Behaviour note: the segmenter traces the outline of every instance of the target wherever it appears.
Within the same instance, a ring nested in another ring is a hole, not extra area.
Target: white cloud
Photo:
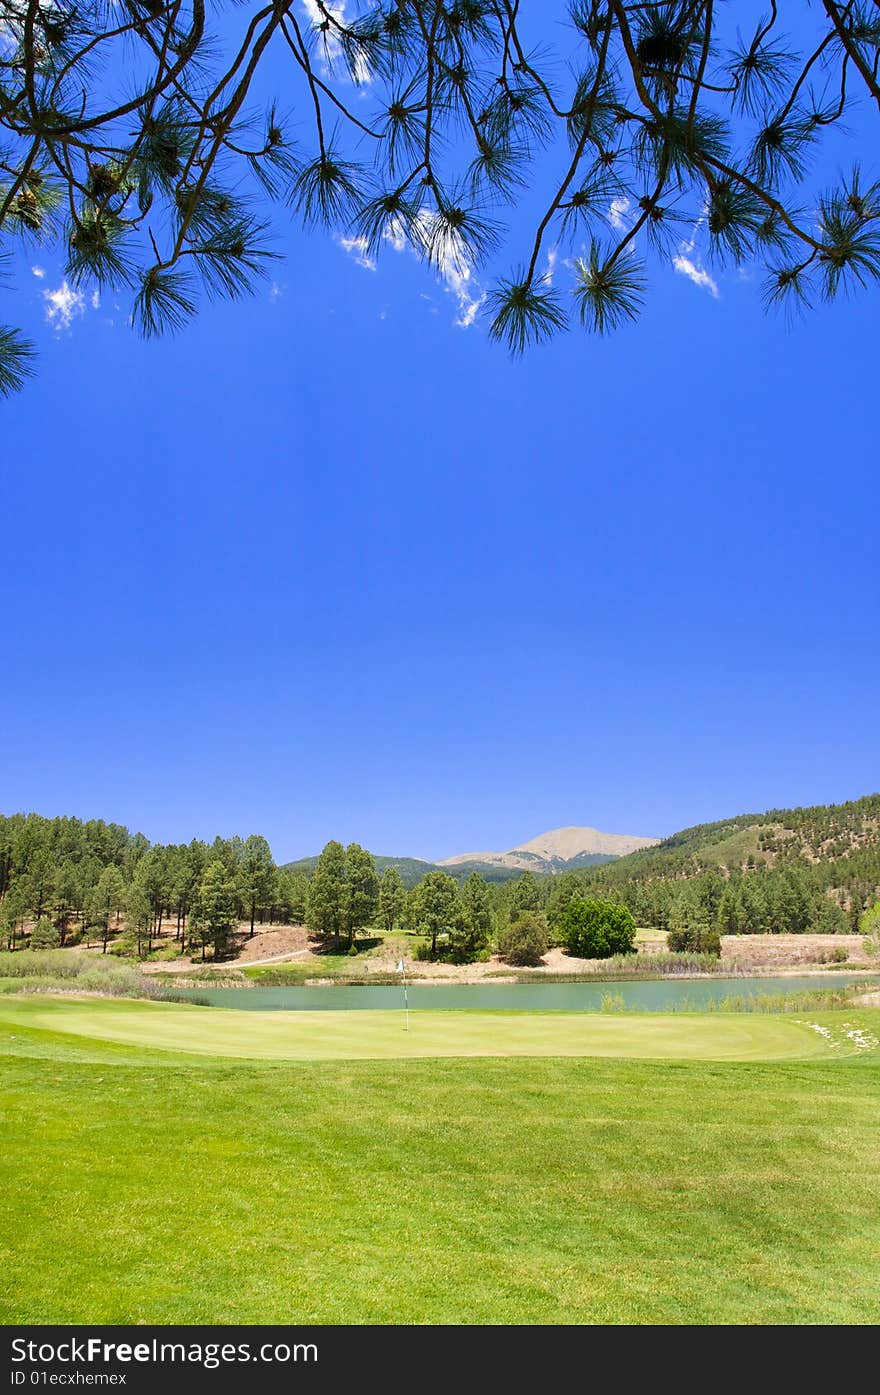
[[[438,268],[448,290],[457,301],[458,313],[454,323],[463,330],[471,327],[486,298],[485,293],[473,277],[472,271],[467,267],[460,269],[455,265],[449,263]]]
[[[269,297],[272,302],[279,300],[284,295],[284,289],[278,282],[272,281],[269,291]]]
[[[444,288],[455,300],[457,307],[455,326],[465,329],[471,327],[486,298],[485,292],[475,276],[473,265],[463,242],[454,235],[444,237],[438,246],[429,233],[438,215],[423,209],[416,217],[425,231],[424,244],[434,241],[435,247],[432,262],[442,281]],[[369,255],[367,240],[362,237],[347,238],[339,236],[336,241],[362,267],[371,271],[377,271],[377,261]],[[382,237],[395,252],[402,252],[408,249],[422,257],[425,251],[408,237],[400,221],[389,224]],[[555,248],[548,254],[548,272],[551,276],[557,253]],[[417,233],[417,242],[422,240]]]
[[[45,311],[47,321],[58,331],[70,328],[74,318],[84,313],[85,305],[83,294],[79,291],[70,287],[65,279],[57,289],[44,291]]]
[[[31,268],[32,273],[36,278],[41,280],[45,278],[46,272],[42,267],[36,265]]]
[[[90,299],[91,307],[96,310],[100,308],[100,296],[99,292],[96,288],[93,292]]]
[[[383,238],[390,243],[394,250],[399,252],[404,250],[407,245],[407,238],[402,224],[399,220],[395,220],[383,231]]]
[[[326,31],[316,33],[324,61],[322,65],[326,75],[337,65],[337,76],[339,70],[349,71],[343,60],[342,47],[332,27]],[[323,9],[343,27],[346,23],[346,7],[345,0],[338,0],[335,4],[328,0],[324,0]],[[311,24],[317,27],[325,22],[325,17],[315,0],[302,0],[302,7]],[[355,79],[359,85],[368,84],[371,80],[370,68],[359,54],[355,66]]]
[[[457,314],[454,322],[457,327],[466,329],[471,327],[486,298],[485,292],[475,277],[472,263],[461,239],[454,235],[445,236],[439,244],[429,235],[438,215],[423,209],[416,217],[424,231],[424,244],[435,242],[432,262],[442,281],[445,290],[454,297],[457,304]],[[401,252],[409,248],[422,258],[425,252],[408,238],[402,224],[398,222],[389,225],[384,234],[384,238],[396,252]]]
[[[616,197],[611,201],[607,215],[612,228],[621,232],[626,231],[630,226],[630,220],[628,216],[631,206],[630,200],[625,197]]]
[[[377,269],[376,261],[368,255],[368,244],[366,238],[360,237],[347,238],[340,236],[336,239],[339,244],[348,254],[353,256],[357,264],[365,269],[372,271]]]
[[[548,286],[552,286],[555,269],[558,258],[558,249],[554,246],[548,251],[547,260],[544,278]]]
[[[685,276],[701,289],[706,289],[713,298],[718,298],[719,294],[718,286],[710,274],[704,269],[697,266],[691,258],[679,252],[673,259],[673,267],[680,274]]]

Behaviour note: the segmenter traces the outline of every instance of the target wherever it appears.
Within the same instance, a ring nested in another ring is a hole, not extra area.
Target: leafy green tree
[[[535,190],[535,211],[515,268],[497,278],[487,300],[491,335],[516,353],[575,322],[600,335],[638,315],[650,270],[681,259],[681,239],[694,226],[714,266],[764,265],[766,303],[796,307],[863,287],[880,275],[878,185],[858,169],[876,150],[878,24],[874,5],[824,0],[789,34],[783,5],[740,35],[731,7],[690,0],[653,4],[621,0],[558,7],[470,0],[310,6],[308,19],[288,0],[259,9],[224,10],[223,30],[215,34],[202,0],[108,7],[100,0],[40,5],[4,0],[0,57],[0,234],[7,247],[45,243],[63,248],[69,285],[130,296],[132,321],[146,337],[182,328],[204,295],[236,298],[255,289],[270,267],[268,204],[290,205],[299,221],[356,238],[361,253],[374,258],[386,243],[407,244],[429,264],[464,278],[493,257],[523,185]],[[33,368],[33,346],[10,326],[0,329],[0,394],[17,390]],[[298,147],[276,103],[255,112],[267,65],[300,123]],[[849,144],[851,170],[828,185],[828,139]],[[571,249],[551,277],[548,252]]]
[[[249,920],[249,937],[253,937],[256,911],[258,906],[265,905],[270,901],[274,885],[275,864],[267,841],[262,836],[252,835],[245,840],[238,868],[238,881],[240,894]]]
[[[230,874],[227,864],[220,858],[209,863],[201,882],[191,917],[191,935],[201,946],[204,961],[206,944],[212,943],[214,960],[220,960],[228,953],[237,924],[237,889],[235,877]]]
[[[61,943],[61,937],[58,928],[47,917],[42,917],[36,923],[30,935],[30,949],[35,950],[57,949]]]
[[[406,892],[398,868],[390,864],[381,876],[379,895],[379,914],[385,932],[391,935],[404,913],[406,902]]]
[[[626,907],[610,901],[590,898],[582,898],[570,901],[561,918],[560,927],[563,944],[570,955],[583,959],[606,958],[618,954],[634,953],[636,930],[634,919]]]
[[[863,944],[866,952],[871,958],[880,957],[880,899],[875,904],[864,911],[859,920],[859,929],[864,937]]]
[[[309,885],[306,923],[318,938],[323,940],[341,939],[348,933],[349,919],[349,886],[347,874],[345,849],[339,841],[331,840],[324,847]]]
[[[345,850],[345,871],[348,888],[347,905],[347,922],[349,946],[353,948],[356,935],[372,924],[379,905],[380,886],[377,871],[371,854],[356,843],[350,843]]]
[[[534,966],[540,963],[549,946],[549,935],[546,919],[540,912],[522,911],[507,925],[502,927],[499,933],[497,946],[500,957],[508,963],[518,966]]]
[[[438,952],[438,938],[451,936],[454,928],[459,902],[458,886],[453,878],[440,871],[428,872],[415,889],[412,906],[416,929],[431,939],[431,958],[436,960]]]

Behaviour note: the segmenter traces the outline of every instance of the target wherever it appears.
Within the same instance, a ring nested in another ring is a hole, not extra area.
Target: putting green
[[[848,1055],[849,1043],[832,1041],[793,1017],[756,1014],[619,1014],[431,1011],[411,1014],[409,1031],[404,1030],[403,1013],[377,1010],[361,1011],[254,1012],[165,1003],[125,1000],[14,995],[0,1000],[0,1037],[28,1028],[102,1041],[204,1056],[275,1060],[314,1059],[384,1059],[497,1056],[587,1056],[679,1060],[771,1061]]]

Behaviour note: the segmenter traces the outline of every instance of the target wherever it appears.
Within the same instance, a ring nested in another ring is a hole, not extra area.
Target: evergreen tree
[[[350,843],[345,851],[345,871],[348,890],[347,901],[347,922],[349,946],[353,948],[356,935],[372,924],[379,904],[380,886],[375,864],[371,855],[357,843]]]
[[[406,894],[398,868],[391,864],[385,870],[381,878],[379,894],[379,912],[381,921],[386,934],[391,934],[404,913],[406,902]]]
[[[808,928],[810,933],[817,934],[848,934],[851,928],[847,915],[837,902],[823,895],[812,909],[810,923]]]
[[[741,932],[747,934],[763,934],[769,932],[769,906],[762,876],[746,875],[742,880],[740,891]]]
[[[567,872],[556,878],[547,905],[547,921],[551,931],[557,932],[563,914],[570,901],[580,898],[585,894],[583,881],[577,873]]]
[[[439,938],[449,936],[453,931],[459,904],[458,885],[451,876],[439,871],[433,871],[426,874],[415,890],[413,898],[413,909],[417,930],[431,939],[431,958],[436,960]]]
[[[457,962],[471,962],[489,945],[493,930],[492,899],[489,886],[478,872],[473,872],[464,884],[459,895],[459,913],[452,931],[453,951]]]
[[[126,914],[126,935],[123,941],[127,949],[129,940],[134,951],[140,958],[151,954],[155,920],[154,909],[149,895],[145,889],[143,882],[136,879],[127,893]]]
[[[522,912],[539,912],[542,905],[542,896],[537,880],[532,872],[526,870],[511,886],[509,905],[511,919],[515,918]]]
[[[322,940],[341,939],[347,934],[349,923],[349,890],[345,851],[341,843],[332,839],[323,849],[309,885],[307,907],[306,923],[316,936]]]
[[[811,912],[811,900],[803,873],[797,868],[787,868],[779,876],[768,878],[768,889],[770,893],[770,917],[773,930],[783,933],[804,933],[808,928]]]
[[[61,941],[59,930],[48,918],[42,917],[36,923],[30,935],[30,948],[34,951],[59,948]]]
[[[23,879],[10,883],[2,901],[5,932],[11,950],[15,948],[17,934],[20,929],[23,937],[23,929],[28,910],[28,894]]]
[[[209,863],[201,882],[191,917],[191,933],[202,946],[202,959],[205,959],[205,946],[209,943],[213,944],[214,959],[219,960],[228,952],[237,923],[237,890],[235,878],[230,874],[227,863],[218,858]]]
[[[98,927],[102,943],[102,952],[106,953],[107,946],[111,930],[111,920],[118,917],[125,905],[125,887],[121,872],[114,864],[109,864],[102,872],[90,901],[90,923]]]
[[[249,920],[249,936],[253,937],[256,911],[258,906],[264,906],[270,901],[274,884],[275,865],[267,841],[261,836],[251,835],[244,843],[238,867],[239,892]]]
[[[731,878],[726,883],[718,905],[717,922],[720,935],[731,935],[739,933],[739,909],[738,888]]]
[[[271,203],[289,207],[302,224],[350,237],[372,258],[390,241],[463,278],[491,259],[511,226],[524,237],[516,267],[497,277],[487,299],[491,337],[517,353],[575,322],[599,336],[638,316],[648,286],[647,268],[675,264],[682,229],[697,223],[714,264],[764,266],[767,304],[797,308],[866,286],[880,276],[877,170],[859,170],[876,151],[878,25],[873,4],[823,0],[807,25],[787,27],[784,5],[739,36],[726,7],[699,0],[541,5],[474,0],[405,0],[377,5],[308,4],[306,17],[290,3],[223,8],[224,24],[214,33],[203,4],[3,1],[0,58],[0,252],[44,242],[62,251],[68,285],[127,297],[129,318],[145,337],[179,330],[206,296],[237,298],[258,288],[275,255],[268,241]],[[0,326],[0,396],[19,389],[33,370],[34,347],[14,326]],[[285,103],[298,113],[297,147],[276,102],[259,119],[254,100],[286,61],[280,80]],[[827,188],[828,142],[849,148],[848,168]],[[524,222],[517,190],[524,186],[542,190],[532,223]],[[546,253],[558,246],[572,249],[550,279]]]

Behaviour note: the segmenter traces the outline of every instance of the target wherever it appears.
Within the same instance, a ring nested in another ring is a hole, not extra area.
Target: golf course
[[[0,998],[3,1151],[0,1155],[0,1318],[3,1322],[640,1323],[871,1323],[880,1319],[880,1229],[875,1184],[880,1138],[880,1011],[856,1007],[816,1013],[692,1013],[414,1012],[368,1011],[254,1012],[176,1003],[9,993]]]

